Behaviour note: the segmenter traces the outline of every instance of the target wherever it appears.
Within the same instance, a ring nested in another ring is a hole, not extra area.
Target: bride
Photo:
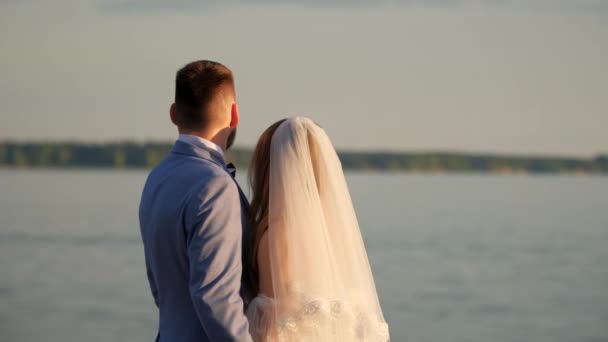
[[[253,341],[389,341],[389,333],[379,303],[369,263],[339,159],[325,131],[308,118],[297,117],[279,121],[268,128],[261,136],[255,150],[250,174],[253,196],[250,213],[251,237],[248,248],[252,255],[244,265],[253,298],[246,309]]]

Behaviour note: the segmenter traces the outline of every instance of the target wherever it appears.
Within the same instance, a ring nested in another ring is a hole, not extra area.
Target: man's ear
[[[175,103],[173,103],[170,107],[170,117],[172,122],[177,126],[177,116],[175,107]]]
[[[232,128],[236,128],[238,125],[240,121],[239,111],[238,109],[238,105],[237,103],[233,103],[231,107],[231,118],[230,127]]]

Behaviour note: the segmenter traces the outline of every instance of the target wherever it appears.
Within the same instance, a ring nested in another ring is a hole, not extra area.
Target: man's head
[[[226,149],[230,148],[235,138],[239,117],[233,74],[228,68],[221,64],[216,62],[201,60],[186,65],[177,72],[176,78],[175,101],[170,110],[171,119],[178,128],[180,133],[196,135],[212,141]]]

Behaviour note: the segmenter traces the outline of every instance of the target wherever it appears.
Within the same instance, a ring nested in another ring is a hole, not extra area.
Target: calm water
[[[373,268],[385,315],[390,324],[393,341],[433,342],[572,341],[591,342],[608,341],[608,177],[516,176],[511,177],[477,176],[379,175],[349,174],[348,179]],[[156,312],[147,285],[136,217],[139,196],[145,177],[145,172],[83,171],[20,171],[0,170],[0,341],[152,341],[156,331]]]

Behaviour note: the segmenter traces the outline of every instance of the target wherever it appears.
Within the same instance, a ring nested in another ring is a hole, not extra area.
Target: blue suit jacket
[[[241,262],[243,239],[247,234],[247,216],[248,202],[235,180],[228,172],[220,155],[200,147],[177,141],[168,157],[152,170],[146,182],[141,199],[139,214],[141,234],[143,241],[148,278],[155,302],[159,309],[159,329],[157,341],[184,342],[224,341],[251,341],[242,298],[240,294],[242,266]]]

